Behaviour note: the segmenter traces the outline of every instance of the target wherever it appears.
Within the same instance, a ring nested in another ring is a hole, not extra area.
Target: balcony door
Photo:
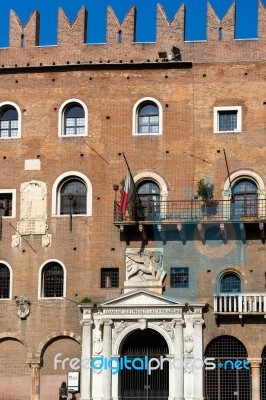
[[[153,181],[143,181],[137,187],[140,204],[138,215],[139,219],[142,220],[151,221],[155,219],[158,215],[160,211],[160,189],[158,185]]]
[[[232,200],[233,198],[232,207],[232,215],[234,219],[241,219],[247,217],[256,217],[257,215],[258,202],[257,187],[254,182],[246,179],[235,183],[232,189]]]

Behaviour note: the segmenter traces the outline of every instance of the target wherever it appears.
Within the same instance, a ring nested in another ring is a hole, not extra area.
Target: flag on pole
[[[128,169],[124,187],[123,193],[121,201],[120,208],[121,212],[124,213],[126,212],[127,206],[129,203],[132,195],[134,191],[135,185],[133,180],[129,169]]]

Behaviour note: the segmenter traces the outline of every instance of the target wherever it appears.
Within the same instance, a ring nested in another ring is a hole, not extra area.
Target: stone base
[[[123,293],[127,293],[134,290],[141,289],[147,289],[153,292],[158,294],[162,294],[163,292],[163,285],[157,280],[148,280],[146,281],[139,282],[133,281],[125,281],[124,284],[123,289]]]

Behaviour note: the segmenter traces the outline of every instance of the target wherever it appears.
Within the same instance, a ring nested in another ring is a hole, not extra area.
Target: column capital
[[[247,360],[250,364],[250,367],[253,368],[260,368],[262,362],[262,358],[247,358]]]
[[[197,318],[193,319],[193,325],[199,326],[204,324],[205,323],[204,319],[200,318]]]
[[[91,326],[95,323],[94,322],[93,320],[81,319],[80,324],[84,326]]]
[[[103,319],[102,322],[104,325],[105,326],[111,326],[113,324],[113,320],[109,319]]]
[[[173,319],[174,322],[176,326],[180,326],[184,325],[185,322],[184,319]]]

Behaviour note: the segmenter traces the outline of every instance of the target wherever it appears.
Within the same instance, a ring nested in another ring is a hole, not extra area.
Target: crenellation
[[[135,30],[136,14],[136,10],[134,6],[131,7],[124,19],[122,23],[120,24],[116,15],[112,7],[110,5],[107,9],[107,21],[106,40],[108,44],[113,45],[126,43],[127,44],[135,42]]]
[[[174,17],[172,22],[169,21],[163,8],[161,4],[158,4],[157,9],[156,37],[157,42],[158,44],[171,45],[184,42],[185,26],[185,7],[184,2],[179,8]],[[170,48],[165,50],[171,50]]]
[[[87,9],[83,6],[80,10],[75,19],[73,23],[71,24],[63,9],[59,6],[58,17],[58,33],[57,40],[58,46],[63,47],[81,47],[86,41],[87,14]]]
[[[222,28],[221,22],[214,10],[211,4],[208,1],[207,8],[207,27],[206,31],[207,39],[208,42],[217,42],[217,40],[221,41],[222,37],[222,32],[223,26]],[[221,33],[219,36],[219,31],[221,29]]]
[[[266,7],[264,7],[263,2],[259,0],[258,9],[258,39],[265,42],[266,40]]]
[[[11,49],[24,48],[31,48],[39,45],[40,16],[38,11],[34,10],[30,16],[25,26],[22,25],[20,20],[15,12],[12,9],[10,12],[10,27],[9,42],[9,46]]]
[[[170,22],[162,6],[158,4],[157,11],[157,43],[135,43],[136,8],[132,5],[122,23],[120,23],[113,9],[108,6],[107,15],[107,26],[106,30],[107,44],[86,44],[87,18],[87,8],[82,7],[72,25],[62,8],[59,9],[58,18],[58,46],[38,46],[39,40],[39,14],[37,10],[32,13],[26,25],[22,25],[14,10],[10,14],[10,48],[0,49],[1,63],[6,68],[18,66],[33,66],[83,63],[128,62],[142,62],[148,60],[155,63],[158,58],[158,52],[163,50],[170,54],[173,46],[180,49],[182,61],[197,62],[222,62],[255,61],[265,60],[266,32],[266,9],[261,1],[259,2],[258,17],[258,38],[243,40],[235,40],[235,26],[236,6],[234,2],[222,20],[218,18],[213,7],[209,3],[207,9],[207,40],[199,42],[185,42],[185,4],[180,6],[172,22]]]

